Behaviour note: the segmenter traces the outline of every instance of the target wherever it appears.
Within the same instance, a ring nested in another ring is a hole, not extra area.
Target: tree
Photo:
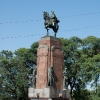
[[[82,40],[80,38],[76,37],[71,37],[73,38],[68,39],[70,40],[61,38],[62,44],[63,42],[64,56],[65,54],[64,59],[64,67],[68,68],[67,69],[67,75],[66,75],[68,79],[68,86],[70,86],[70,93],[72,97],[72,93],[73,89],[79,89],[83,87],[84,85],[85,84],[81,82],[81,78],[79,74],[80,68],[81,56],[80,47],[81,49]]]
[[[81,66],[82,70],[84,70],[84,72],[82,76],[83,76],[82,79],[83,79],[87,82],[89,82],[93,81],[92,86],[94,86],[96,89],[96,93],[97,91],[98,83],[100,76],[100,39],[93,36],[90,36],[84,39],[83,40],[82,56],[83,61],[84,61]]]
[[[25,48],[21,48],[15,51],[14,53],[10,51],[6,50],[1,51],[0,54],[0,99],[3,100],[28,100],[28,84],[29,78],[28,80],[28,75],[32,73],[32,69],[35,65],[36,67],[36,56],[38,44],[37,42],[32,44],[31,48],[27,49]]]
[[[1,79],[2,83],[1,84],[1,96],[2,96],[1,98],[5,100],[11,99],[14,100],[28,100],[27,91],[27,87],[28,87],[27,83],[28,81],[26,76],[28,72],[28,68],[26,66],[24,62],[24,53],[28,50],[24,49],[20,49],[16,51],[15,54],[15,56],[11,51],[7,51],[3,50],[1,53],[0,67]],[[24,94],[24,98],[23,96]],[[22,98],[24,99],[21,99]]]
[[[71,93],[70,91],[71,96],[73,95],[72,92],[73,90],[78,92],[85,89],[86,86],[88,82],[94,81],[93,84],[96,88],[97,88],[100,75],[100,53],[99,55],[100,51],[100,39],[93,36],[90,36],[84,39],[81,39],[77,37],[73,37],[68,40],[69,39],[65,39],[61,38],[61,40],[63,44],[64,54],[65,54],[64,59],[64,67],[66,67],[68,71],[66,76],[68,77],[68,86],[70,86]],[[96,90],[97,92],[97,89]]]

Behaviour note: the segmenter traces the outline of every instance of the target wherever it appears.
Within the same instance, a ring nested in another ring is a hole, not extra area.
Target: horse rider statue
[[[56,16],[53,10],[52,13],[50,17],[52,20],[54,25],[54,23],[59,23],[59,21]]]
[[[47,31],[47,36],[49,33],[48,32],[49,28],[52,28],[55,34],[54,33],[54,37],[56,37],[56,34],[59,28],[58,22],[59,23],[60,22],[57,18],[53,10],[52,13],[50,17],[49,18],[49,13],[44,11],[43,14],[44,20],[45,20],[44,24]]]

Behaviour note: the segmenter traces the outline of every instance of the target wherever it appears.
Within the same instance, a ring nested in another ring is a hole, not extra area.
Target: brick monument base
[[[38,98],[42,98],[38,100],[40,100],[43,98],[47,99],[48,100],[48,98],[52,98],[52,99],[56,98],[56,100],[61,96],[62,97],[67,99],[65,100],[69,100],[66,98],[70,98],[68,89],[63,90],[63,67],[64,57],[63,50],[63,46],[59,38],[56,38],[52,36],[45,36],[40,39],[39,44],[37,51],[37,67],[36,82],[36,86],[35,90],[34,88],[29,88],[28,93],[29,98],[32,100],[33,100],[34,97],[34,100]],[[48,71],[52,66],[53,68],[53,80],[54,78],[53,86],[48,86],[49,82],[50,82],[48,74],[49,71]]]

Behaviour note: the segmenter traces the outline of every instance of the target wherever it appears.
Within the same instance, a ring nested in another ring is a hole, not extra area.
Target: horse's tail
[[[55,24],[53,28],[54,32],[57,33],[59,28],[59,25],[55,23],[53,24]]]

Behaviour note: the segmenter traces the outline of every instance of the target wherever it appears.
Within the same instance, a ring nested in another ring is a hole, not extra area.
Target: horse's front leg
[[[49,30],[47,26],[46,31],[47,29],[47,35],[49,35],[48,29]]]

